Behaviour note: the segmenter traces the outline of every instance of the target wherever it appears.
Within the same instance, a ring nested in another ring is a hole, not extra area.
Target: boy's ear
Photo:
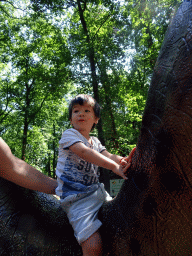
[[[97,117],[96,120],[95,124],[97,124],[100,118]]]

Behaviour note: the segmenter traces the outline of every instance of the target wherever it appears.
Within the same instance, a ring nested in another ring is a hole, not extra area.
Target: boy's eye
[[[77,110],[72,111],[75,113],[76,113],[79,111]]]
[[[85,112],[90,112],[90,110],[85,110]]]

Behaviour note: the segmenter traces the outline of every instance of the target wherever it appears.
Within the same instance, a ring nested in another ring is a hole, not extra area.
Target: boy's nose
[[[80,116],[84,115],[84,113],[85,112],[81,111],[79,113]]]

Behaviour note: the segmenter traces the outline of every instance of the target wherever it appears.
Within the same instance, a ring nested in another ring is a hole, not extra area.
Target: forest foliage
[[[181,2],[180,0],[133,0],[129,1],[105,0],[19,0],[11,0],[7,1],[0,1],[0,130],[0,134],[10,147],[14,155],[23,159],[45,173],[53,177],[57,159],[58,142],[63,131],[70,127],[68,116],[68,105],[71,98],[79,93],[89,93],[100,103],[102,109],[101,119],[93,134],[97,135],[109,152],[122,155],[128,155],[131,149],[136,145],[139,134],[148,89],[154,66],[167,28],[174,14]]]

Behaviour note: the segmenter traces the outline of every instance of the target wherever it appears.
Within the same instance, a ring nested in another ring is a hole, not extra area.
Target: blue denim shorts
[[[96,191],[83,197],[84,198],[77,199],[77,197],[69,196],[63,200],[61,200],[61,203],[62,207],[67,214],[69,221],[73,228],[74,232],[74,234],[79,244],[80,244],[86,240],[99,229],[102,224],[100,220],[98,218],[98,212],[104,201],[113,199],[109,196],[109,194],[105,191],[103,183],[101,183]]]

